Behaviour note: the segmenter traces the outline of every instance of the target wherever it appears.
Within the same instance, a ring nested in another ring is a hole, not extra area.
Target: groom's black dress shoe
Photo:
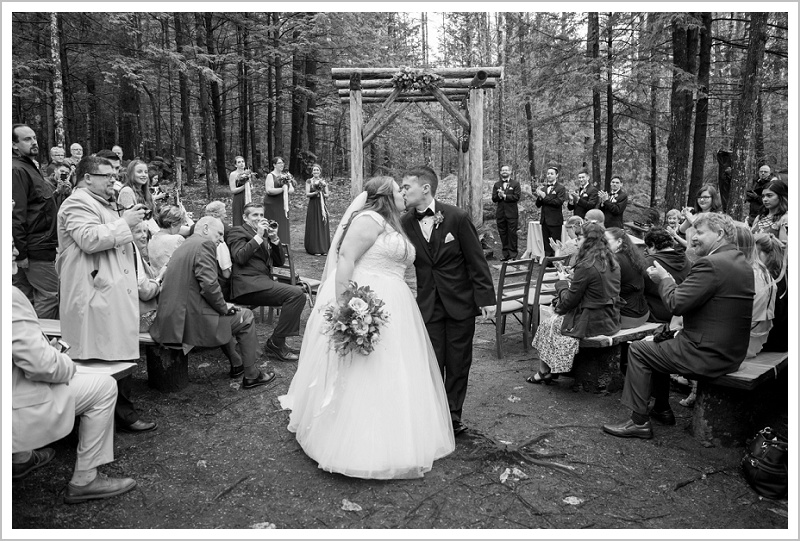
[[[608,425],[603,425],[602,430],[611,435],[619,437],[632,437],[644,439],[651,439],[653,436],[652,426],[649,420],[640,425],[635,424],[630,418],[626,421],[618,424]]]
[[[243,376],[243,388],[248,389],[268,384],[273,381],[276,377],[274,373],[270,372],[266,373],[260,371],[258,376],[251,379]]]
[[[263,347],[266,354],[274,356],[278,361],[285,362],[294,362],[298,361],[299,357],[297,354],[293,353],[289,347],[284,344],[284,347],[279,347],[269,338]]]
[[[231,366],[229,374],[230,378],[237,378],[243,376],[244,372],[244,367],[245,366],[242,365],[238,366]]]
[[[459,421],[453,421],[452,426],[453,424],[453,428],[454,436],[457,436],[456,437],[465,433],[469,430],[468,427]]]
[[[676,425],[676,420],[675,415],[671,409],[667,409],[660,412],[653,410],[649,413],[649,417],[664,425]]]

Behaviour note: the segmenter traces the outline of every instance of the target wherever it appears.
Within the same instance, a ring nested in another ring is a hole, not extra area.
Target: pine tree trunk
[[[526,93],[525,100],[526,138],[527,144],[527,152],[528,170],[531,184],[536,185],[534,145],[534,136],[532,108],[529,97]],[[527,58],[525,54],[525,26],[522,20],[520,20],[517,31],[518,35],[518,42],[520,54],[520,64],[521,80],[523,88],[528,88],[528,77]]]
[[[214,124],[215,154],[217,177],[218,184],[223,185],[228,185],[228,178],[226,166],[226,159],[224,139],[224,118],[222,112],[219,82],[213,78],[210,82],[212,109]],[[217,63],[214,59],[216,55],[216,48],[214,40],[213,27],[213,15],[209,12],[205,12],[204,17],[206,33],[206,43],[209,56],[212,58],[210,68],[216,72],[217,67]]]
[[[201,147],[202,163],[204,168],[206,184],[206,196],[210,200],[215,199],[215,185],[213,179],[210,156],[211,148],[210,138],[211,130],[211,117],[209,105],[209,101],[208,82],[204,71],[199,70],[198,74],[199,96],[199,105],[201,125]],[[200,14],[194,13],[198,52],[207,50],[204,22]],[[199,56],[198,61],[203,68],[208,68],[208,61]]]
[[[744,216],[745,199],[744,195],[749,183],[749,176],[755,168],[755,143],[754,138],[756,122],[756,109],[761,80],[764,53],[767,36],[766,32],[768,12],[752,12],[750,21],[748,50],[742,77],[742,92],[739,111],[734,123],[734,138],[732,156],[732,181],[728,212],[734,219],[741,220]]]
[[[310,51],[306,56],[305,71],[306,75],[305,80],[308,93],[307,102],[306,123],[307,145],[308,150],[318,161],[317,150],[316,118],[317,108],[317,84],[316,80],[317,74],[317,62],[314,51]]]
[[[53,122],[55,141],[55,146],[65,148],[64,111],[64,98],[62,81],[60,50],[59,21],[60,17],[58,13],[50,13],[50,19],[51,41],[51,55],[53,70],[53,75],[52,80],[54,104],[53,111]]]
[[[72,98],[71,87],[69,84],[69,67],[66,47],[63,37],[63,15],[59,14],[57,18],[57,30],[59,38],[59,54],[62,94],[64,101],[65,111],[63,121],[63,127],[65,139],[64,147],[66,150],[67,142],[75,142],[77,138],[73,120],[75,118]]]
[[[602,134],[602,126],[601,121],[602,111],[599,87],[601,80],[601,69],[599,61],[599,13],[595,12],[588,13],[589,27],[587,45],[587,52],[591,58],[594,83],[592,92],[593,114],[593,135],[592,158],[592,182],[598,186],[601,178],[600,163],[600,153]]]
[[[247,30],[243,30],[241,26],[237,26],[237,51],[239,59],[237,63],[237,83],[238,97],[239,127],[238,125],[239,142],[238,149],[234,152],[243,156],[247,164],[251,164],[248,145],[248,125],[247,102],[246,65],[244,59],[244,34]]]
[[[305,66],[304,52],[296,50],[293,56],[292,63],[292,96],[291,127],[290,148],[289,171],[296,177],[301,178],[304,174],[301,154],[305,120],[305,98],[304,94],[305,80],[304,74]],[[293,36],[293,41],[297,42],[300,35],[296,29]]]
[[[604,182],[604,187],[605,191],[611,191],[610,183],[612,175],[613,167],[614,131],[613,96],[612,71],[613,49],[613,13],[609,13],[607,21],[607,64],[606,69],[607,77],[606,96],[607,118],[605,177]]]
[[[763,116],[763,94],[759,91],[756,107],[755,134],[755,155],[756,167],[766,164],[766,159],[764,145],[764,140],[763,125],[764,121]]]
[[[277,156],[283,156],[284,151],[282,138],[283,126],[281,105],[282,83],[282,61],[279,49],[280,43],[279,39],[280,31],[279,25],[280,17],[278,13],[273,13],[273,46],[275,50],[273,57],[274,87],[275,118],[274,123],[274,154],[270,158]]]
[[[186,184],[192,184],[194,177],[194,163],[190,108],[190,102],[188,68],[179,71],[179,81],[181,112],[183,139],[183,155],[186,167]],[[179,54],[186,56],[186,47],[187,43],[182,26],[182,18],[181,13],[174,13],[175,33],[175,38],[176,44]],[[159,148],[156,152],[160,152]]]
[[[708,126],[709,85],[712,37],[711,32],[712,14],[708,12],[701,13],[702,26],[700,30],[700,50],[698,74],[698,80],[699,88],[696,109],[692,165],[689,194],[696,194],[704,183],[704,173],[706,141]]]
[[[650,94],[649,131],[650,155],[650,208],[656,207],[657,191],[657,158],[658,154],[657,135],[656,127],[658,115],[657,105],[658,89],[661,80],[655,72],[651,77]],[[655,32],[655,14],[647,13],[647,24],[648,30],[651,34]],[[650,51],[649,60],[651,65],[655,65],[656,52],[654,48]]]

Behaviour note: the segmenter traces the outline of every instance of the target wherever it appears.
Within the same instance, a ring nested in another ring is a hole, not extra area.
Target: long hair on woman
[[[763,260],[766,267],[773,279],[778,280],[785,271],[786,261],[786,253],[783,244],[777,238],[772,235],[764,233],[760,233],[755,235],[754,239],[757,250],[764,255]]]
[[[763,190],[770,190],[778,196],[778,209],[773,220],[778,221],[788,210],[788,186],[786,182],[776,179],[768,183]],[[769,211],[766,207],[763,207],[760,214],[761,217],[768,215]]]
[[[694,211],[696,215],[702,211],[697,201],[697,196],[700,196],[706,190],[711,197],[711,206],[707,212],[723,212],[722,200],[717,188],[710,184],[705,184],[697,191],[694,204]]]
[[[590,222],[583,225],[581,234],[584,238],[577,255],[577,261],[576,266],[591,267],[597,263],[602,270],[617,268],[618,264],[605,236],[605,229],[602,225]]]
[[[767,282],[771,282],[772,277],[770,271],[761,260],[757,252],[755,239],[749,227],[745,224],[740,222],[735,222],[735,236],[737,249],[744,255],[747,262],[753,269],[761,273]]]
[[[625,254],[632,263],[634,268],[638,273],[643,274],[648,266],[647,262],[640,250],[635,247],[631,241],[628,235],[622,228],[613,227],[606,230],[610,235],[621,243],[617,252],[620,253]]]
[[[139,184],[134,177],[134,172],[137,166],[137,165],[144,164],[147,168],[147,163],[139,159],[133,159],[128,165],[126,169],[126,177],[124,180],[123,186],[129,186],[133,191],[137,199],[152,210],[155,206],[150,189],[150,177],[148,173],[148,180],[143,184]]]
[[[375,212],[382,216],[390,226],[407,240],[407,238],[400,222],[400,211],[395,204],[394,197],[394,189],[395,181],[392,177],[386,176],[377,176],[369,179],[365,184],[364,188],[367,193],[367,199],[362,209],[353,213],[348,222],[344,227],[342,235],[336,248],[338,252],[350,226],[355,217],[365,211],[370,210]]]

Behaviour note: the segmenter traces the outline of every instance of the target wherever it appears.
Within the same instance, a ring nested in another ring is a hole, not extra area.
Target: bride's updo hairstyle
[[[394,187],[395,181],[392,177],[386,176],[377,176],[369,179],[364,186],[367,196],[366,201],[362,209],[353,213],[343,230],[342,235],[337,246],[337,253],[341,245],[353,220],[361,213],[368,210],[374,211],[384,218],[389,225],[397,232],[405,237],[405,233],[400,222],[400,215],[401,209],[398,209],[394,200]]]

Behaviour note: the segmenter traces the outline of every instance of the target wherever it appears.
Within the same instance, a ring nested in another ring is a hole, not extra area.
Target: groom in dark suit
[[[405,173],[402,184],[408,211],[400,220],[405,231],[416,250],[417,301],[435,352],[442,373],[455,436],[468,430],[461,420],[462,408],[466,393],[472,357],[472,346],[476,316],[493,317],[496,300],[493,282],[476,230],[465,211],[434,199],[438,184],[438,177],[431,168],[422,165]]]

